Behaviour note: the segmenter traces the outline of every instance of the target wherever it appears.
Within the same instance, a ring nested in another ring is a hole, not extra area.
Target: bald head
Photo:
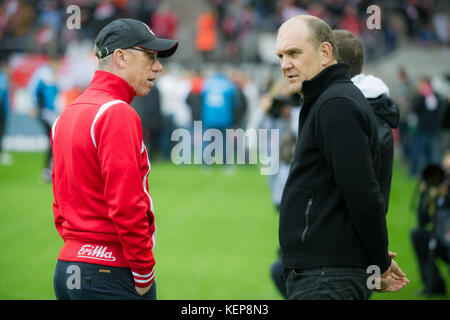
[[[322,20],[313,16],[301,15],[292,18],[283,23],[278,30],[276,45],[276,52],[280,60],[282,71],[289,84],[289,91],[292,93],[301,93],[303,88],[303,81],[310,80],[324,69],[336,63],[338,55],[332,31],[328,25]]]
[[[338,48],[332,31],[328,24],[323,20],[317,17],[309,15],[297,15],[285,21],[280,27],[278,31],[279,33],[283,29],[288,27],[292,27],[296,25],[303,25],[308,32],[307,39],[313,46],[316,51],[322,43],[327,42],[329,43],[332,49],[332,54],[333,58],[337,61],[338,57]]]

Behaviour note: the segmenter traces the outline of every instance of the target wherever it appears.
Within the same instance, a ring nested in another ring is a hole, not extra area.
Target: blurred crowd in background
[[[327,21],[332,28],[346,29],[360,37],[367,49],[369,59],[375,59],[394,50],[401,41],[411,41],[424,46],[449,44],[450,25],[446,11],[448,7],[446,0],[402,0],[382,1],[360,0],[280,0],[201,0],[201,11],[195,14],[195,34],[189,34],[199,56],[203,59],[235,61],[259,61],[263,58],[257,53],[262,34],[275,32],[281,23],[292,16],[305,13],[315,15]],[[175,38],[180,37],[180,29],[185,28],[175,6],[185,6],[184,1],[142,0],[6,0],[1,3],[0,14],[0,45],[4,53],[21,51],[25,52],[44,53],[58,57],[65,54],[72,41],[93,40],[101,28],[118,17],[126,17],[138,19],[148,24],[160,37]],[[374,4],[383,8],[381,29],[370,30],[366,27],[367,7]],[[65,22],[68,15],[67,8],[71,5],[77,5],[81,10],[81,30],[71,30],[65,27]]]
[[[277,58],[274,52],[274,41],[277,29],[284,20],[299,14],[313,14],[327,21],[333,29],[346,29],[358,36],[364,44],[366,63],[383,59],[404,44],[412,44],[424,48],[448,48],[450,31],[449,6],[448,1],[428,0],[419,1],[415,0],[372,1],[360,0],[198,0],[189,2],[176,0],[4,0],[0,6],[0,56],[3,66],[8,68],[9,88],[9,112],[21,114],[29,113],[35,100],[30,93],[30,79],[43,65],[49,65],[46,74],[50,74],[57,88],[55,108],[60,110],[69,103],[87,87],[97,66],[97,59],[92,55],[93,40],[100,29],[116,18],[127,17],[138,19],[148,24],[159,37],[180,39],[181,47],[169,64],[163,61],[166,68],[164,75],[157,85],[160,90],[160,120],[151,120],[163,128],[189,127],[189,123],[198,118],[198,110],[191,114],[190,106],[185,99],[191,91],[199,91],[198,78],[213,76],[217,66],[228,65],[221,69],[237,87],[246,92],[248,100],[244,120],[234,121],[245,127],[258,125],[259,97],[268,91],[267,83],[280,77]],[[404,126],[407,121],[410,129],[418,124],[409,114],[413,112],[413,99],[419,86],[422,93],[425,85],[418,86],[419,78],[412,79],[407,77],[410,67],[405,60],[401,77],[391,94],[401,96],[402,113],[401,140],[404,145],[405,158],[410,158],[414,152]],[[367,7],[374,4],[380,6],[382,15],[380,29],[370,29],[366,27]],[[70,28],[65,24],[73,11],[66,11],[72,4],[80,7],[80,28]],[[176,83],[177,93],[165,97],[165,89]],[[448,125],[438,120],[435,125],[427,124],[438,128]],[[445,106],[447,98],[444,91],[439,98]],[[444,116],[441,106],[439,116],[441,120]],[[403,81],[407,82],[408,89],[404,88]],[[245,62],[251,67],[242,67]],[[412,168],[412,173],[416,173],[417,169]],[[191,44],[193,51],[189,52]]]
[[[152,157],[159,153],[163,159],[169,159],[172,146],[170,134],[175,128],[191,128],[194,120],[209,121],[208,103],[211,90],[203,84],[220,75],[235,89],[237,97],[229,111],[232,115],[222,127],[259,128],[266,118],[275,118],[268,110],[267,96],[273,99],[282,94],[278,61],[273,49],[277,29],[283,21],[299,14],[313,14],[327,21],[332,28],[349,30],[359,37],[364,44],[366,63],[386,58],[391,53],[407,44],[420,48],[448,48],[450,31],[449,13],[450,7],[447,1],[429,0],[420,1],[414,0],[380,1],[375,3],[382,9],[380,30],[367,28],[368,7],[374,2],[363,0],[198,0],[189,2],[173,0],[38,0],[5,0],[0,4],[0,57],[3,70],[2,82],[4,99],[1,126],[2,136],[29,136],[34,130],[29,114],[45,120],[43,130],[48,134],[52,119],[87,87],[97,67],[97,59],[92,55],[93,41],[97,33],[110,22],[120,17],[128,17],[138,19],[148,24],[159,37],[180,39],[180,51],[170,63],[163,60],[164,72],[149,96],[135,99],[133,104],[142,117],[144,132]],[[400,125],[396,132],[396,141],[403,158],[410,168],[411,175],[416,175],[429,163],[438,163],[446,149],[450,147],[450,114],[448,110],[449,70],[442,68],[440,90],[435,90],[430,74],[412,78],[408,74],[417,67],[404,61],[391,88],[391,95],[400,107]],[[74,12],[66,9],[75,4],[80,10],[79,28],[70,28],[67,21]],[[13,150],[24,141],[3,139],[3,146]],[[48,149],[48,141],[33,139],[32,144]],[[190,56],[182,53],[189,49],[189,44],[193,44],[194,50]],[[220,90],[212,92],[216,95],[222,94]],[[8,122],[5,114],[12,114]],[[250,148],[257,147],[250,141]]]
[[[138,19],[148,24],[159,37],[180,39],[182,52],[186,43],[193,43],[196,51],[190,56],[176,55],[170,65],[163,61],[166,70],[148,97],[136,98],[133,104],[142,116],[144,132],[152,157],[158,153],[165,159],[169,159],[172,145],[170,134],[175,128],[191,128],[194,120],[206,120],[201,113],[208,107],[204,101],[210,101],[203,82],[220,74],[236,89],[237,99],[227,123],[221,124],[225,127],[256,128],[262,125],[265,117],[273,118],[274,114],[268,112],[267,94],[273,99],[281,94],[282,84],[272,87],[281,76],[273,47],[277,29],[283,21],[299,14],[313,14],[325,20],[333,28],[350,30],[364,42],[366,63],[386,56],[404,43],[412,43],[420,47],[435,47],[448,48],[450,29],[448,11],[450,7],[446,1],[429,0],[421,1],[412,0],[380,1],[376,3],[382,10],[381,29],[370,29],[366,27],[367,9],[374,2],[362,0],[281,0],[200,0],[188,2],[171,0],[38,0],[5,0],[0,4],[0,56],[5,73],[2,82],[10,84],[3,107],[3,113],[15,114],[9,121],[3,120],[2,131],[5,135],[22,133],[26,135],[33,127],[28,117],[31,113],[42,119],[43,109],[50,109],[56,115],[87,87],[97,67],[97,61],[92,53],[93,41],[98,31],[116,18],[127,17]],[[411,79],[408,74],[411,66],[405,61],[390,93],[401,108],[400,128],[396,131],[397,145],[401,147],[403,158],[410,167],[411,174],[415,175],[429,162],[437,163],[450,145],[450,114],[447,110],[448,91],[437,93],[433,88],[431,79]],[[66,11],[71,4],[80,7],[80,28],[70,29],[65,23],[73,11]],[[184,12],[190,5],[194,19],[186,19]],[[12,149],[21,142],[2,143]],[[448,83],[449,70],[444,69],[442,75]],[[48,133],[51,120],[43,128]],[[191,25],[193,32],[183,33]],[[202,10],[196,11],[195,4]]]

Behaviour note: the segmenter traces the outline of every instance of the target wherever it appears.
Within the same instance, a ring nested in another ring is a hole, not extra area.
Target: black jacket
[[[413,111],[416,113],[418,121],[417,128],[417,133],[422,134],[436,134],[439,128],[440,102],[440,97],[435,93],[433,93],[435,97],[437,105],[435,108],[427,108],[427,99],[422,95],[418,95],[414,98],[413,103]]]
[[[391,185],[394,150],[394,144],[392,130],[393,129],[397,128],[399,121],[399,109],[395,102],[386,95],[382,95],[373,99],[367,99],[373,110],[376,116],[378,128],[378,136],[380,143],[381,165],[381,170],[378,179],[385,202],[385,208],[387,214],[389,203],[389,198]]]
[[[312,79],[303,83],[304,102],[300,116],[298,140],[289,176],[286,183],[281,202],[279,234],[284,269],[306,269],[327,266],[347,266],[365,268],[370,265],[379,265],[381,273],[386,271],[390,264],[385,216],[385,205],[377,178],[380,172],[380,151],[377,133],[377,123],[372,109],[360,90],[350,81],[348,63],[339,63],[326,68]]]

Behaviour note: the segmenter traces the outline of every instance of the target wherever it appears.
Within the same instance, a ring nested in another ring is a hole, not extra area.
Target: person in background
[[[199,51],[202,61],[211,61],[213,58],[213,52],[217,45],[217,20],[213,10],[202,13],[197,17],[196,26],[196,31],[195,46],[198,53]]]
[[[429,165],[422,171],[420,179],[420,193],[417,211],[418,225],[411,232],[411,239],[416,256],[421,278],[425,288],[417,293],[423,295],[429,296],[446,294],[446,284],[437,266],[436,262],[439,258],[448,265],[450,262],[450,195],[449,191],[450,179],[450,149],[447,149],[442,160],[442,167],[435,164]]]
[[[186,101],[191,110],[191,118],[192,122],[195,121],[201,121],[202,113],[202,98],[201,94],[203,89],[204,78],[202,74],[201,69],[194,69],[190,77],[190,81],[191,87]]]
[[[438,144],[438,138],[437,136],[440,125],[440,114],[441,104],[439,95],[434,90],[428,77],[423,77],[421,81],[419,82],[416,95],[413,101],[413,106],[412,108],[417,117],[417,129],[414,136],[411,157],[411,163],[410,174],[413,175],[420,174],[424,168],[430,164],[434,164],[439,163],[440,158]]]
[[[450,149],[450,92],[447,96],[447,97],[443,103],[442,118],[440,132],[440,136],[439,141],[440,139],[439,147],[440,145],[440,150],[445,150]],[[450,75],[449,73],[446,77],[450,80]],[[450,81],[447,82],[450,84]]]
[[[159,88],[155,85],[147,96],[138,96],[132,101],[131,105],[137,112],[141,120],[143,132],[143,137],[144,143],[148,151],[150,160],[154,160],[158,152],[161,152],[160,143],[160,138],[162,122],[162,117],[160,95]]]
[[[366,75],[362,73],[364,58],[364,53],[362,43],[352,32],[345,30],[333,30],[334,35],[339,54],[338,58],[338,62],[345,62],[349,64],[350,68],[350,76],[352,81],[362,92],[372,108],[376,116],[378,128],[378,136],[380,144],[381,158],[381,167],[380,174],[377,178],[385,201],[385,209],[387,214],[389,206],[389,198],[391,185],[394,155],[394,142],[392,130],[398,127],[399,119],[399,109],[397,105],[389,96],[389,89],[382,80],[372,75]]]
[[[189,79],[190,81],[190,90],[188,95],[186,99],[186,104],[189,106],[191,115],[191,124],[189,130],[191,134],[192,144],[192,151],[193,153],[196,145],[202,146],[203,132],[196,132],[194,129],[194,121],[202,121],[202,93],[203,89],[204,77],[200,68],[195,68],[192,72]]]
[[[275,129],[279,131],[279,141],[275,144],[279,147],[280,161],[278,173],[268,176],[269,187],[272,203],[274,204],[277,214],[279,214],[282,195],[289,171],[292,160],[298,133],[298,120],[300,100],[298,95],[290,95],[284,87],[280,87],[278,81],[266,94],[261,97],[261,108],[266,112],[260,128],[267,129],[269,133],[271,129]],[[283,271],[281,255],[278,249],[277,259],[270,267],[270,271],[271,277],[279,292],[283,298],[287,299],[286,284],[282,275]]]
[[[12,165],[12,158],[10,154],[6,153],[3,149],[3,139],[6,128],[7,120],[9,112],[9,84],[8,75],[7,62],[3,57],[0,61],[0,164],[5,165]]]
[[[58,88],[55,79],[55,74],[58,64],[57,59],[53,59],[48,63],[44,64],[35,70],[31,77],[28,85],[28,89],[31,95],[34,107],[32,110],[32,115],[37,117],[43,126],[45,132],[50,142],[51,128],[52,126],[58,116],[59,112],[57,108],[56,103],[58,92]],[[53,161],[52,149],[49,143],[44,168],[42,172],[42,177],[44,181],[51,182],[52,161]]]
[[[398,105],[400,113],[399,123],[398,128],[400,141],[400,145],[402,152],[403,159],[409,166],[410,160],[412,140],[411,128],[414,127],[412,123],[415,116],[412,112],[412,107],[411,105],[414,92],[414,89],[408,74],[404,67],[400,67],[397,73],[397,81],[394,82],[391,88],[391,96]]]
[[[249,109],[247,98],[244,92],[244,88],[246,77],[244,73],[237,69],[233,69],[230,73],[230,79],[234,84],[237,91],[238,101],[237,106],[234,110],[233,119],[233,127],[238,128],[245,129],[246,125],[246,120]]]
[[[158,87],[160,97],[161,105],[162,122],[159,141],[162,155],[165,160],[170,160],[174,143],[171,139],[173,131],[179,128],[188,129],[192,123],[191,118],[191,112],[186,100],[191,88],[191,84],[188,78],[175,67],[167,62],[156,86]]]
[[[235,112],[239,107],[239,96],[238,91],[234,83],[221,71],[217,71],[215,74],[205,79],[203,84],[202,99],[202,122],[203,130],[214,129],[219,129],[224,138],[222,155],[218,155],[217,159],[222,159],[222,163],[225,164],[227,159],[225,155],[230,154],[230,150],[227,150],[226,137],[225,133],[227,128],[232,128],[235,122]]]

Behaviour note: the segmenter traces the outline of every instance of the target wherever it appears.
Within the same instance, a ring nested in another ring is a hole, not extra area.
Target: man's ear
[[[113,59],[115,64],[120,67],[125,67],[126,65],[126,59],[127,59],[125,51],[121,49],[116,49],[113,54]]]
[[[327,66],[333,59],[333,54],[332,49],[333,51],[331,44],[328,42],[324,42],[320,45],[319,49],[320,61],[322,66]]]

